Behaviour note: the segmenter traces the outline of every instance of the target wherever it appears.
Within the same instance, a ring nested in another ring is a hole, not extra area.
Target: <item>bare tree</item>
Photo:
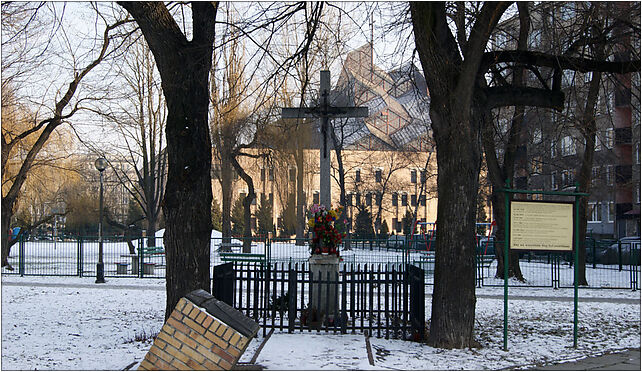
[[[112,31],[127,21],[121,20],[111,24],[98,12],[98,17],[105,25],[104,31],[98,43],[98,50],[93,51],[93,57],[83,66],[75,65],[70,75],[66,88],[61,87],[53,99],[40,96],[41,101],[36,116],[29,127],[17,133],[5,132],[3,125],[2,142],[2,168],[4,172],[7,160],[13,157],[12,152],[29,138],[36,138],[29,147],[24,149],[26,154],[19,159],[20,166],[10,186],[3,187],[1,235],[2,239],[2,266],[8,266],[7,258],[9,254],[9,242],[7,234],[15,206],[25,181],[38,155],[55,129],[67,122],[68,119],[81,109],[82,99],[75,97],[81,83],[86,76],[114,50],[110,45],[113,37]],[[11,10],[17,7],[17,13],[27,12],[30,16],[21,18],[27,22],[21,27],[13,27],[14,33],[6,43],[14,42],[19,43],[29,39],[29,23],[40,16],[43,6],[32,7],[32,3],[2,3],[3,23],[11,17],[4,18]],[[18,74],[7,73],[7,79],[14,79],[25,71],[29,69],[29,63],[35,59],[42,63],[42,54],[36,57],[30,56],[24,59],[19,56],[11,61]],[[40,48],[43,52],[49,48],[48,42]],[[5,86],[5,69],[3,64],[3,89]],[[55,30],[65,30],[57,26]],[[7,45],[3,43],[3,51]],[[56,20],[56,25],[61,21]],[[60,37],[65,38],[64,34]]]
[[[475,345],[473,334],[475,303],[474,262],[475,244],[474,240],[478,182],[481,159],[481,128],[489,109],[504,106],[537,106],[561,108],[564,98],[560,88],[561,69],[621,72],[639,70],[639,62],[602,62],[580,57],[565,57],[530,51],[485,51],[489,38],[510,3],[474,3],[472,9],[460,8],[470,20],[462,23],[466,28],[450,28],[448,10],[445,3],[410,3],[410,10],[415,42],[431,96],[430,114],[437,152],[439,198],[437,224],[438,229],[435,269],[435,279],[429,340],[433,346],[463,348]],[[499,63],[524,64],[534,69],[551,68],[555,70],[552,87],[544,80],[544,88],[502,86],[480,87],[486,73],[491,66]]]

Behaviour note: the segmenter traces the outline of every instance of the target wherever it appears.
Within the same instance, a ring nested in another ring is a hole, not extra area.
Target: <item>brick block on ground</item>
[[[229,370],[236,364],[247,347],[251,338],[255,337],[259,329],[259,325],[255,322],[227,304],[216,299],[204,290],[197,290],[190,293],[180,300],[154,342],[138,369],[143,370],[214,370],[218,369]]]

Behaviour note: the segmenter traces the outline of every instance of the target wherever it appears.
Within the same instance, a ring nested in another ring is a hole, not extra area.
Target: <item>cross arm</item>
[[[337,107],[329,106],[326,111],[318,107],[306,108],[282,108],[282,118],[314,118],[325,117],[334,118],[357,117],[368,117],[368,107],[363,106],[359,107]]]

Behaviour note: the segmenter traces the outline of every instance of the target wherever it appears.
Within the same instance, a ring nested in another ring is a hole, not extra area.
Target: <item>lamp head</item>
[[[108,164],[106,159],[102,157],[99,157],[95,162],[94,164],[96,169],[101,172],[102,172],[106,169]]]

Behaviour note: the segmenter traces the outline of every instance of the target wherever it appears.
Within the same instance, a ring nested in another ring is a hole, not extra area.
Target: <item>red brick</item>
[[[215,345],[210,349],[216,354],[219,355],[222,359],[226,360],[231,363],[233,363],[237,360],[233,356],[229,354],[223,349]]]
[[[233,346],[229,346],[226,350],[226,352],[235,357],[239,357],[241,353],[240,354],[240,350]]]
[[[206,348],[202,346],[197,347],[197,351],[206,357],[206,360],[209,360],[215,363],[218,363],[221,359],[221,357],[216,354],[211,352],[210,349]]]
[[[208,370],[221,370],[221,367],[220,367],[216,364],[213,362],[209,360],[205,360],[203,364]]]
[[[222,359],[219,363],[219,365],[222,369],[227,370],[231,370],[232,367],[232,363],[228,363],[227,361],[223,360]]]
[[[191,368],[194,370],[205,370],[206,368],[200,364],[196,362],[193,360],[189,360],[186,364]]]

